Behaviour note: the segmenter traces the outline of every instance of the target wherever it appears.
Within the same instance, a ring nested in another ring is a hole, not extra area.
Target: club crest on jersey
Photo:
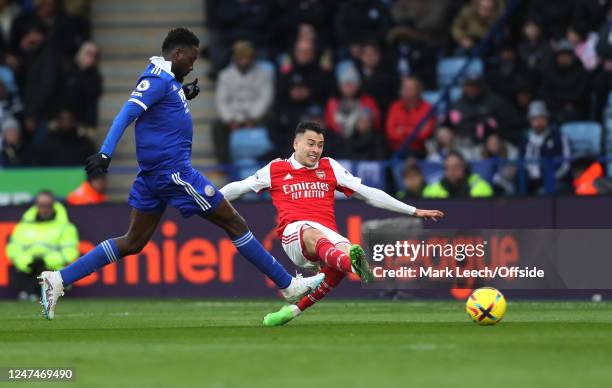
[[[210,185],[206,185],[204,190],[206,195],[210,197],[214,196],[215,192],[215,191],[214,187]]]
[[[148,90],[150,86],[150,83],[147,79],[143,80],[137,85],[136,90],[140,91],[140,92]]]
[[[326,178],[326,174],[325,171],[321,170],[316,170],[315,173],[318,178],[322,180],[324,180]]]

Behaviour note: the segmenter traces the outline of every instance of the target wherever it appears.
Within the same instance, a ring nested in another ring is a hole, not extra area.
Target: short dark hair
[[[162,52],[167,53],[177,47],[195,46],[198,47],[199,45],[199,40],[195,34],[191,31],[182,27],[181,27],[170,30],[168,33],[162,44]]]
[[[295,131],[295,135],[302,134],[309,130],[315,132],[319,134],[325,134],[326,130],[324,126],[323,126],[319,123],[315,121],[301,121],[303,122],[299,122],[297,126]]]

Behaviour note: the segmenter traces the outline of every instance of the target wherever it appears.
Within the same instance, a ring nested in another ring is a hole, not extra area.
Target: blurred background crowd
[[[479,196],[558,193],[599,194],[610,192],[608,156],[612,154],[612,6],[607,0],[259,0],[209,0],[205,2],[207,35],[202,44],[202,56],[213,85],[217,117],[211,129],[217,163],[237,167],[241,176],[266,160],[290,156],[294,127],[299,120],[320,120],[328,129],[325,154],[344,161],[373,184],[404,197]],[[98,64],[100,48],[90,40],[89,1],[33,0],[12,1],[0,0],[0,117],[2,133],[0,166],[9,167],[36,166],[79,166],[96,148],[97,104],[104,87]]]
[[[352,161],[408,160],[400,166],[390,166],[401,196],[445,197],[451,195],[513,195],[519,193],[576,192],[575,181],[588,169],[588,188],[582,191],[592,193],[606,191],[605,166],[596,159],[605,155],[605,112],[612,83],[612,13],[609,0],[519,1],[479,0],[225,1],[207,1],[208,26],[212,40],[204,52],[212,61],[210,77],[216,81],[216,103],[219,119],[215,126],[215,146],[219,161],[235,163],[245,157],[244,151],[233,152],[232,143],[252,146],[253,153],[245,156],[262,160],[290,154],[293,129],[297,120],[321,120],[328,129],[326,155]],[[252,133],[247,143],[238,141],[246,129]],[[269,141],[268,148],[260,136],[264,131]],[[506,163],[520,159],[526,163]]]

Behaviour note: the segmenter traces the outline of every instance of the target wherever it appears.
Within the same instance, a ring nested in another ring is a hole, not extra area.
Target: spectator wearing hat
[[[360,108],[357,119],[352,135],[344,142],[343,148],[344,152],[343,158],[347,159],[356,160],[385,160],[387,156],[385,141],[381,132],[375,129],[373,113],[369,108]]]
[[[530,123],[530,128],[526,139],[521,148],[521,157],[526,159],[525,170],[527,177],[527,190],[529,194],[542,194],[545,190],[544,184],[545,174],[550,172],[555,175],[547,178],[555,180],[557,189],[563,189],[568,183],[570,168],[570,159],[571,155],[569,143],[557,128],[550,125],[549,120],[549,114],[546,104],[542,101],[534,101],[529,105],[528,114],[528,119]]]
[[[0,141],[0,167],[14,167],[23,166],[25,163],[26,148],[23,139],[19,122],[13,116],[7,116],[2,122]]]
[[[340,69],[338,76],[339,95],[330,98],[327,103],[325,116],[327,127],[342,138],[346,139],[350,138],[354,131],[357,120],[361,109],[368,108],[372,113],[374,128],[378,131],[381,127],[381,117],[378,105],[374,99],[360,90],[361,80],[358,72],[352,64],[348,64]]]
[[[569,41],[564,40],[559,42],[555,50],[554,63],[544,71],[542,86],[542,96],[555,121],[561,123],[568,121],[581,120],[586,118],[588,97],[589,79],[588,75],[579,59],[576,56],[574,52],[575,48]]]
[[[271,108],[274,96],[273,75],[270,71],[255,61],[256,52],[252,44],[247,41],[237,41],[233,47],[233,62],[220,73],[216,88],[215,100],[220,120],[214,126],[213,136],[218,160],[224,162],[228,161],[229,132],[241,128],[257,126],[262,124]]]
[[[423,121],[431,109],[431,105],[422,98],[422,86],[419,80],[413,77],[403,77],[399,93],[401,98],[395,101],[391,106],[388,113],[386,123],[386,136],[389,147],[392,151],[396,151],[400,149],[408,137],[409,137],[417,130],[417,126],[422,123],[420,129],[409,146],[409,150],[419,158],[423,158],[426,154],[425,149],[425,142],[432,134],[435,127],[435,118],[433,114]]]

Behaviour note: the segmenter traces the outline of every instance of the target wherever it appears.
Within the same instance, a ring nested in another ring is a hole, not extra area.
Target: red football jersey
[[[273,203],[277,210],[279,220],[277,232],[280,239],[284,229],[288,224],[297,221],[311,221],[319,223],[337,232],[335,217],[335,202],[334,197],[336,189],[349,197],[361,186],[361,179],[354,176],[332,158],[321,158],[317,165],[311,169],[300,164],[293,155],[288,159],[278,159],[271,162],[248,179],[250,186],[253,191],[259,192],[266,189],[270,191]]]

